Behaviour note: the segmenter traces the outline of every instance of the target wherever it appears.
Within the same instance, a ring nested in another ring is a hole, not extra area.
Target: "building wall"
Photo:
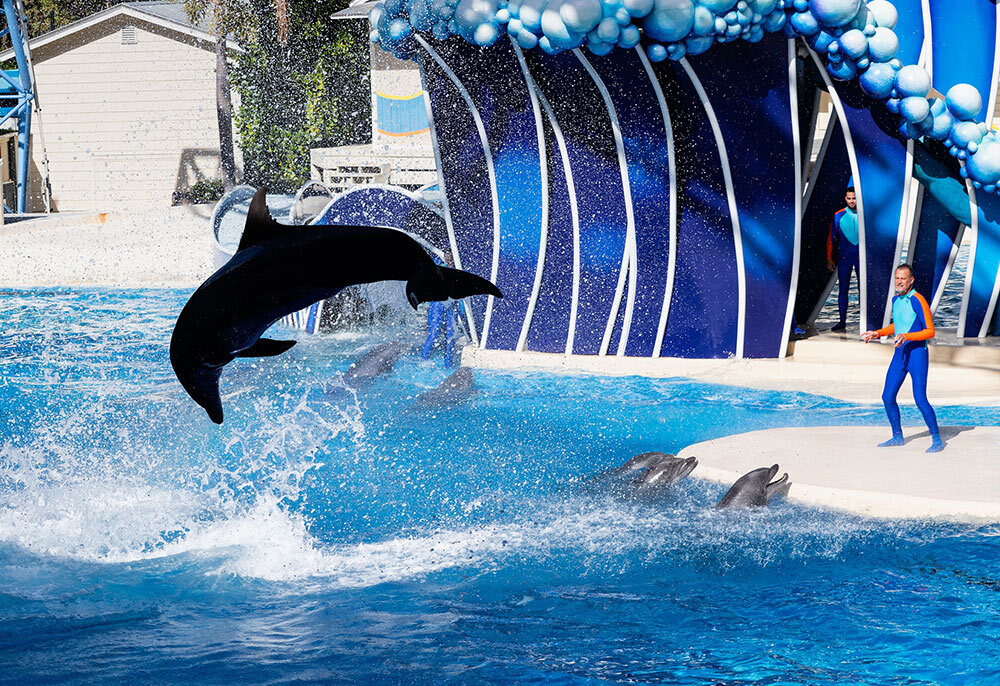
[[[53,209],[60,211],[95,211],[168,207],[173,191],[186,189],[201,178],[220,179],[218,130],[215,100],[215,46],[150,23],[119,17],[33,50],[37,92],[40,99],[51,180]],[[41,147],[38,143],[37,122],[33,122],[33,159],[30,185],[32,211],[41,210]],[[123,44],[122,29],[128,25],[135,26],[135,44]]]

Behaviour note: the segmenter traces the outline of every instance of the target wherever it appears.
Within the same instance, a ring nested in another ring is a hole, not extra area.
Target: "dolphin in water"
[[[400,341],[391,341],[377,346],[364,354],[353,363],[344,374],[344,382],[356,388],[371,382],[377,376],[389,373],[398,360],[412,348],[411,344]]]
[[[767,505],[772,495],[785,486],[788,480],[787,472],[779,479],[772,481],[780,467],[776,464],[768,468],[761,468],[753,470],[738,479],[716,504],[716,509],[754,507]]]
[[[638,486],[665,486],[679,481],[687,476],[694,470],[698,463],[697,457],[679,458],[672,456],[667,456],[648,467],[634,482]]]
[[[698,464],[697,458],[693,457],[685,458],[677,458],[674,454],[652,451],[639,454],[631,458],[622,465],[597,475],[594,479],[617,478],[640,472],[631,482],[633,486],[665,486],[680,480],[689,475]]]
[[[472,369],[467,367],[460,367],[445,379],[434,389],[424,392],[416,398],[415,405],[442,405],[450,402],[465,399],[474,393],[474,377]]]
[[[218,385],[223,367],[237,357],[263,357],[279,355],[293,346],[295,341],[260,338],[277,319],[333,295],[347,286],[389,280],[406,281],[405,293],[412,308],[423,302],[485,294],[502,297],[500,290],[489,281],[468,272],[437,266],[418,243],[402,232],[384,228],[356,226],[284,226],[273,220],[266,205],[263,187],[253,196],[237,253],[194,292],[179,314],[170,342],[170,360],[178,380],[194,401],[204,408],[213,422],[222,424],[224,416]]]

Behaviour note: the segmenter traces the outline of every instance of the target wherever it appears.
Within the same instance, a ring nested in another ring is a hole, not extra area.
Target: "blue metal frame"
[[[22,213],[26,211],[27,177],[30,160],[30,140],[32,109],[32,104],[35,97],[30,68],[30,50],[27,41],[28,37],[22,33],[24,10],[22,0],[3,0],[3,16],[6,26],[0,30],[0,36],[9,35],[12,43],[18,69],[9,71],[0,71],[0,92],[0,99],[16,99],[16,105],[6,110],[0,109],[0,125],[12,118],[16,118],[17,124],[17,212]]]

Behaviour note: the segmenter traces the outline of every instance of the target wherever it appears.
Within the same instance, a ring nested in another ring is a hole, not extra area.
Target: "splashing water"
[[[455,681],[583,680],[829,683],[885,683],[901,673],[940,683],[991,682],[998,674],[989,650],[1000,636],[1000,607],[993,567],[1000,545],[995,527],[876,522],[779,503],[763,511],[719,512],[710,508],[724,489],[694,479],[646,493],[595,475],[644,450],[675,451],[692,442],[740,431],[786,426],[881,423],[882,410],[801,394],[766,392],[682,381],[476,372],[476,394],[448,406],[423,406],[413,401],[447,375],[438,358],[403,357],[391,375],[357,391],[340,378],[355,357],[386,337],[423,338],[419,316],[400,328],[307,337],[282,357],[233,363],[221,378],[228,421],[216,428],[175,382],[166,355],[171,325],[187,294],[178,291],[8,293],[0,304],[0,393],[7,411],[0,421],[0,672],[15,682],[36,676],[106,683],[126,680],[258,683],[292,681]],[[945,423],[1000,424],[998,408],[943,407],[939,413]]]

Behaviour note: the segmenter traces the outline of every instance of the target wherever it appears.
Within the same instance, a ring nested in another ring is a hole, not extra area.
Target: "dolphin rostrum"
[[[761,468],[753,470],[738,479],[716,504],[716,508],[736,508],[762,506],[767,505],[771,496],[778,490],[785,486],[788,479],[787,472],[778,480],[772,481],[780,467],[776,464],[768,468]]]
[[[665,486],[679,481],[687,476],[694,470],[698,463],[697,457],[680,458],[672,456],[665,457],[649,467],[633,482],[637,485],[646,486]]]
[[[347,286],[386,280],[406,281],[405,294],[414,309],[419,303],[484,294],[502,297],[501,292],[488,280],[461,270],[438,267],[416,241],[398,230],[358,226],[283,226],[272,219],[265,202],[265,189],[260,188],[252,200],[237,253],[196,290],[181,311],[174,328],[170,346],[170,360],[179,381],[191,397],[205,409],[213,422],[222,424],[223,413],[218,384],[223,367],[237,357],[264,357],[282,354],[296,343],[260,338],[277,319],[333,295]]]

